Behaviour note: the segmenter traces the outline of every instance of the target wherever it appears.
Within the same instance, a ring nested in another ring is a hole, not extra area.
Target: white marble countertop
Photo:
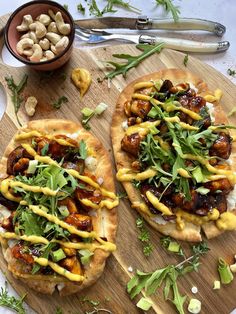
[[[174,3],[180,7],[181,17],[201,18],[219,22],[226,26],[227,30],[223,38],[216,37],[210,34],[204,33],[193,34],[187,33],[183,36],[187,39],[191,39],[205,41],[211,41],[228,40],[231,45],[228,51],[223,53],[207,54],[193,54],[195,57],[200,59],[215,68],[235,83],[236,83],[236,77],[229,76],[226,69],[230,68],[236,71],[236,39],[235,41],[236,29],[235,17],[236,9],[236,0],[229,0],[225,1],[221,0],[174,0]],[[142,13],[151,17],[166,17],[166,16],[163,10],[155,5],[155,0],[130,0],[130,3],[142,10]],[[0,14],[1,16],[12,11],[15,8],[27,2],[23,0],[9,0],[7,1],[1,1],[0,10]],[[70,13],[72,14],[75,19],[84,18],[81,14],[77,12],[77,3],[85,3],[85,1],[63,0],[58,0],[59,3],[68,5]],[[118,9],[114,16],[134,16],[134,13],[122,9]],[[1,107],[3,111],[5,99],[0,87],[0,118],[1,116]],[[8,314],[13,313],[0,306],[0,314]],[[0,271],[0,287],[4,285],[5,277]],[[103,0],[98,0],[97,3],[103,8],[106,2]],[[8,58],[4,55],[4,60],[13,63],[12,59]],[[16,295],[16,294],[13,290],[9,285],[9,293]],[[27,307],[27,313],[35,313]],[[89,17],[88,11],[85,16]],[[228,313],[221,313],[224,314],[230,314]]]

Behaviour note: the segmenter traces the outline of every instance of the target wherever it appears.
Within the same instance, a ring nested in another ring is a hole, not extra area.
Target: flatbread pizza
[[[118,203],[112,173],[111,163],[107,152],[102,145],[99,140],[83,129],[80,124],[65,120],[46,120],[30,121],[27,126],[20,128],[7,147],[0,163],[0,238],[4,256],[11,273],[34,289],[42,293],[51,294],[57,289],[62,296],[77,292],[94,283],[100,276],[104,268],[106,260],[110,253],[116,249],[115,240],[117,221],[116,207]]]
[[[236,230],[236,221],[235,210],[236,206],[235,148],[233,132],[233,127],[228,125],[226,115],[219,104],[222,93],[220,89],[216,89],[214,93],[209,91],[206,82],[189,72],[178,69],[166,69],[142,77],[128,85],[120,94],[112,120],[111,132],[113,147],[117,168],[117,179],[121,181],[127,193],[131,203],[131,207],[136,209],[155,229],[174,238],[187,241],[202,241],[201,228],[209,239],[214,237],[226,230]]]

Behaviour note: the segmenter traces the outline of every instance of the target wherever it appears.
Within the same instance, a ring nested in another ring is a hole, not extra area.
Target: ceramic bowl
[[[11,54],[20,61],[34,69],[44,71],[49,71],[54,70],[60,67],[66,63],[69,59],[71,55],[73,47],[73,43],[75,34],[75,29],[73,19],[69,12],[65,8],[56,2],[44,0],[42,1],[32,1],[25,4],[16,9],[12,14],[9,19],[5,28],[4,36],[6,45]],[[53,59],[41,62],[33,62],[29,60],[25,57],[20,55],[16,50],[16,45],[23,33],[17,32],[16,26],[20,25],[22,21],[23,16],[29,14],[30,14],[35,22],[36,17],[43,13],[47,15],[50,8],[55,13],[60,11],[62,15],[65,22],[71,24],[71,31],[69,35],[69,44],[61,54],[56,55]]]

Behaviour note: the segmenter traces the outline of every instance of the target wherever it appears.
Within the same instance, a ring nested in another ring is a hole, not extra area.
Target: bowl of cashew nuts
[[[64,7],[57,3],[52,1],[42,0],[44,1],[32,1],[23,5],[13,12],[8,21],[6,26],[4,35],[6,45],[11,54],[20,61],[34,69],[44,71],[49,71],[57,69],[66,63],[69,59],[72,52],[75,30],[73,19],[69,12]]]

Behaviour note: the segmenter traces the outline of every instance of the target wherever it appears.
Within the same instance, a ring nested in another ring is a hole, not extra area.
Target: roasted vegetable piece
[[[7,173],[10,175],[14,175],[14,166],[20,159],[24,157],[27,158],[32,159],[32,155],[31,157],[27,152],[22,146],[19,146],[13,150],[9,155],[7,161]]]
[[[204,186],[205,187],[208,189],[210,189],[211,193],[213,193],[217,191],[222,191],[223,194],[228,194],[233,188],[230,182],[227,178],[223,178],[225,179],[221,179],[208,182],[205,183]]]
[[[82,270],[80,263],[76,256],[72,256],[74,257],[68,257],[61,261],[60,264],[61,266],[65,268],[69,271],[75,274],[81,274],[83,273]]]
[[[61,200],[58,201],[58,205],[60,206],[65,205],[63,206],[67,206],[67,208],[70,214],[77,213],[78,213],[78,210],[75,202],[72,198],[68,197],[68,198]]]
[[[0,222],[0,226],[10,232],[13,232],[14,231],[13,220],[15,212],[12,212],[10,216],[8,217],[1,218],[3,219]]]
[[[7,199],[1,194],[0,195],[0,204],[4,206],[9,210],[16,210],[16,208],[17,208],[19,204],[15,202],[11,201]]]
[[[224,132],[220,132],[218,137],[215,141],[211,147],[209,152],[210,154],[210,156],[216,156],[224,159],[228,159],[231,153],[232,146],[231,141],[231,137],[227,134]]]
[[[102,199],[102,195],[100,191],[95,189],[91,187],[80,188],[79,186],[76,188],[75,195],[78,200],[85,199],[87,199],[96,204],[99,204]]]
[[[14,175],[20,174],[18,173],[24,174],[24,173],[27,169],[28,168],[30,159],[26,158],[20,158],[15,164],[13,167],[13,171]]]
[[[131,154],[136,157],[138,156],[140,143],[142,139],[138,132],[130,135],[125,135],[121,142],[121,146],[122,150],[123,150]]]
[[[69,224],[74,226],[81,230],[90,231],[92,230],[92,220],[90,216],[83,215],[75,213],[73,214],[71,214],[67,217],[66,217],[64,221]]]
[[[145,118],[150,110],[152,106],[150,102],[148,101],[146,101],[138,99],[136,100],[132,100],[130,110],[132,114],[133,115],[137,116],[141,118]]]
[[[28,264],[33,264],[34,262],[34,260],[31,254],[26,252],[24,246],[20,244],[16,244],[16,245],[12,247],[11,251],[14,258],[19,259],[23,261]]]

